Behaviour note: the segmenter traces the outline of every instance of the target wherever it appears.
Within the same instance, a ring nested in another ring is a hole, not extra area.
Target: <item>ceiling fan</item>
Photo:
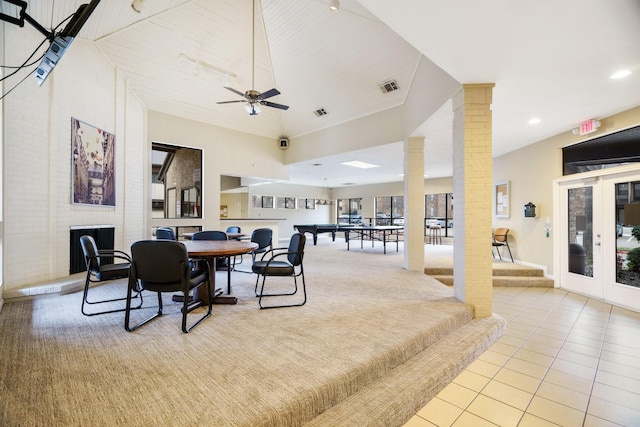
[[[254,89],[255,85],[255,4],[256,0],[253,0],[252,19],[252,89],[248,90],[244,93],[231,87],[225,86],[225,89],[229,90],[243,97],[245,99],[239,100],[217,102],[217,104],[223,104],[243,102],[249,103],[246,108],[250,115],[257,115],[260,111],[257,105],[262,105],[283,110],[287,110],[289,106],[272,102],[265,100],[281,93],[278,90],[274,88],[262,93]]]

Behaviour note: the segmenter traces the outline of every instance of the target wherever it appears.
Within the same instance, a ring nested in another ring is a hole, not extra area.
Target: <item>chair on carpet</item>
[[[508,237],[509,229],[507,228],[497,228],[494,232],[493,236],[492,247],[492,255],[495,259],[495,256],[493,252],[493,248],[495,248],[500,260],[502,260],[501,251],[500,253],[500,248],[506,247],[509,253],[512,262],[514,262],[508,241]]]
[[[259,305],[260,309],[299,306],[306,304],[306,287],[303,268],[304,249],[306,238],[303,233],[296,233],[291,236],[288,248],[273,248],[265,252],[259,261],[255,261],[252,266],[252,271],[257,274],[255,292],[259,299]],[[293,277],[294,281],[294,291],[286,293],[265,293],[265,284],[267,276]],[[282,296],[296,295],[298,292],[297,277],[302,277],[302,285],[303,299],[301,303],[285,304],[281,305],[263,306],[262,301],[263,297]],[[262,283],[258,292],[258,285],[262,276]]]
[[[215,230],[208,230],[206,231],[200,231],[193,234],[192,240],[229,240],[226,232]],[[231,257],[229,256],[227,257],[222,257],[216,258],[216,269],[221,268],[227,269],[228,273],[227,282],[227,293],[230,294],[231,282],[231,272],[232,268],[231,263]]]
[[[131,270],[128,287],[124,326],[128,332],[132,332],[141,326],[162,315],[163,306],[162,293],[180,291],[182,295],[182,332],[187,333],[211,315],[212,303],[208,261],[199,258],[198,263],[204,267],[196,270],[191,268],[187,250],[182,242],[167,240],[145,240],[134,243],[131,247]],[[158,297],[158,309],[157,313],[133,326],[130,325],[131,303],[131,294],[138,290],[156,292]],[[189,292],[203,285],[206,286],[206,291],[208,306],[208,311],[192,325],[187,328],[187,318],[189,311]]]
[[[85,304],[90,305],[107,303],[119,301],[124,301],[127,297],[109,299],[94,301],[90,301],[88,297],[89,289],[91,283],[98,283],[128,277],[129,273],[131,259],[129,255],[124,252],[116,250],[98,249],[95,241],[93,237],[89,235],[84,235],[80,237],[80,242],[84,255],[87,271],[81,308],[82,315],[90,316],[124,311],[124,308],[112,309],[90,313],[85,310]],[[141,297],[140,306],[142,303],[142,296],[138,294],[136,297]],[[117,260],[121,260],[126,262],[113,262]]]
[[[250,240],[252,242],[258,244],[258,247],[251,252],[252,260],[252,264],[255,263],[256,255],[259,254],[264,253],[268,250],[272,249],[272,237],[273,233],[272,229],[268,228],[261,228],[253,230]],[[243,262],[243,255],[241,255],[239,264]],[[251,273],[250,271],[236,270],[242,272],[247,273]]]
[[[173,228],[169,227],[161,227],[156,230],[156,239],[175,240],[177,240],[176,234]]]

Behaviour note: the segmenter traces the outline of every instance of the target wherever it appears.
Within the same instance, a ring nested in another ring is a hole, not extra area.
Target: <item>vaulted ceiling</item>
[[[582,120],[604,117],[640,105],[640,1],[618,0],[614,3],[595,0],[480,2],[472,0],[428,1],[342,0],[339,13],[328,11],[329,0],[258,0],[253,26],[252,0],[146,0],[140,13],[133,12],[130,0],[102,0],[78,36],[92,40],[125,76],[146,108],[276,139],[282,136],[294,138],[401,105],[410,91],[420,59],[426,57],[460,83],[495,83],[493,107],[494,155],[500,155],[576,127]],[[292,181],[322,186],[325,177],[332,187],[348,183],[359,184],[402,180],[396,173],[402,170],[402,141],[391,141],[385,146],[291,164]],[[412,133],[426,136],[430,155],[426,157],[425,172],[432,177],[451,175],[451,106],[447,103]],[[27,11],[35,20],[50,28],[56,25],[89,0],[29,0]],[[215,102],[242,99],[224,86],[243,92],[252,89],[263,92],[275,87],[282,93],[268,100],[290,106],[287,111],[262,106],[259,116],[249,116],[241,103],[219,104]],[[338,162],[355,158],[381,164],[385,169],[361,171],[340,166]],[[633,72],[627,79],[612,80],[608,77],[622,67]],[[399,89],[385,94],[379,87],[393,80]],[[3,13],[11,13],[8,4],[0,2]],[[537,125],[527,124],[534,116],[541,120]],[[322,108],[327,114],[320,117],[315,113]],[[321,162],[323,167],[309,166]]]

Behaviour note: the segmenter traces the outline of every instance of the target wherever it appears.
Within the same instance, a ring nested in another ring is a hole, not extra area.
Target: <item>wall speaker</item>
[[[283,150],[285,150],[289,148],[289,140],[286,138],[280,138],[278,141],[279,148]]]

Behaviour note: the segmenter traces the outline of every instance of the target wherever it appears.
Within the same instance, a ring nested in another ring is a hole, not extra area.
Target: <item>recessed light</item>
[[[355,161],[342,162],[341,164],[343,165],[355,167],[365,169],[379,167],[379,165],[377,165],[357,160],[353,160]]]
[[[610,76],[611,79],[620,79],[629,76],[631,73],[631,71],[627,70],[619,70]]]
[[[542,121],[538,118],[534,118],[536,117],[532,118],[528,121],[528,124],[533,125],[539,124]]]

